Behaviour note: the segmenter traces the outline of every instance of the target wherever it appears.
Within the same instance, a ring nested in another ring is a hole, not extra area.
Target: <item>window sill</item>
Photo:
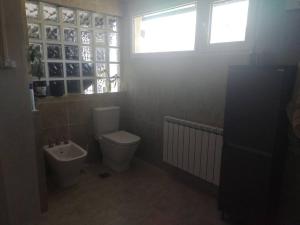
[[[88,95],[84,94],[70,94],[59,97],[49,96],[41,98],[36,98],[37,100],[37,105],[45,103],[62,102],[79,101],[90,100],[94,98],[96,99],[101,98],[106,98],[112,96],[122,96],[127,92],[122,91],[120,92],[109,93],[93,94]]]
[[[136,53],[132,52],[131,54],[131,58],[148,58],[165,57],[174,57],[189,56],[193,56],[197,54],[197,51],[195,50],[189,50],[187,51],[181,51],[163,52],[158,52],[140,53]]]

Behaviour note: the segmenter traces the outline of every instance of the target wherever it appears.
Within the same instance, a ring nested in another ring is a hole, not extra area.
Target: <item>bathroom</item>
[[[230,68],[234,65],[254,67],[299,66],[300,56],[300,8],[298,0],[236,0],[232,1],[198,0],[151,0],[52,0],[34,1],[12,0],[8,1],[0,0],[0,94],[1,98],[0,123],[0,225],[61,225],[148,224],[192,225],[205,224],[249,224],[248,218],[243,223],[220,210],[220,200],[225,201],[219,187],[221,177],[227,177],[226,168],[221,163],[221,154],[211,156],[209,152],[196,163],[178,166],[180,160],[191,157],[170,157],[169,143],[179,151],[181,143],[169,133],[182,135],[180,128],[189,129],[189,142],[197,144],[199,134],[197,129],[210,130],[213,138],[211,146],[222,152],[222,146],[217,144],[227,127],[226,123],[229,113],[236,110],[229,110],[228,91]],[[291,95],[288,106],[284,105],[290,120],[290,128],[284,135],[293,136],[286,151],[285,169],[275,174],[283,173],[280,206],[280,217],[275,224],[298,225],[300,170],[300,148],[297,130],[297,103],[299,79],[294,78],[293,85],[288,88]],[[116,115],[109,125],[118,124],[115,128],[107,133],[125,131],[135,136],[136,147],[127,158],[131,166],[118,173],[105,159],[102,143],[96,132],[101,125],[97,126],[95,111],[114,107]],[[68,187],[63,187],[52,180],[53,171],[44,148],[62,146],[73,142],[87,153],[82,164],[76,168],[76,182]],[[219,8],[229,22],[239,21],[236,26],[243,32],[242,37],[227,34],[213,40],[213,24],[222,25],[222,18],[215,18]],[[174,15],[179,17],[182,21],[177,20],[156,33],[155,46],[149,46],[141,40],[158,27],[164,26],[162,22],[155,24],[147,30],[146,22]],[[262,108],[277,104],[273,102],[262,102],[253,103],[252,108]],[[252,171],[268,171],[259,161],[255,161]],[[38,50],[41,57],[27,57],[32,49]],[[228,14],[226,6],[242,7]],[[274,224],[268,221],[258,218],[257,224]],[[201,169],[204,158],[208,166],[204,173]],[[237,191],[243,179],[239,176],[240,181],[233,184]],[[69,30],[74,30],[77,35],[66,37]],[[86,20],[80,20],[86,11],[90,17]],[[249,117],[247,134],[251,135],[251,125]],[[188,168],[192,165],[199,170],[199,174]],[[268,116],[261,116],[258,121],[267,121]],[[266,90],[271,90],[271,84],[264,83]],[[213,168],[211,179],[207,168]],[[197,158],[199,152],[195,151],[193,157]],[[239,40],[225,40],[233,37]],[[105,36],[96,35],[98,31]],[[190,16],[181,17],[185,13]]]

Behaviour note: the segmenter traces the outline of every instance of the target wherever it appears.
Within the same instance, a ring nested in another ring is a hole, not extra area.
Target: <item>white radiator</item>
[[[203,179],[212,184],[219,185],[221,162],[223,139],[223,129],[184,120],[167,116],[164,120],[164,135],[163,158],[164,162],[181,169],[187,172]]]

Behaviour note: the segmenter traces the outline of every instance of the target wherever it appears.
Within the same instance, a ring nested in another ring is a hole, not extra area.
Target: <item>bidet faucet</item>
[[[49,148],[50,148],[54,147],[54,143],[53,143],[51,138],[48,139],[48,144]]]

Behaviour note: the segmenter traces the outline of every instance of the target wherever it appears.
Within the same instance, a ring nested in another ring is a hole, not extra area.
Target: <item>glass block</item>
[[[88,12],[83,11],[79,11],[79,25],[83,27],[90,27],[91,25],[91,14]]]
[[[31,66],[31,73],[33,77],[45,77],[45,64],[43,63],[40,64],[42,65],[32,63]]]
[[[92,63],[83,63],[82,66],[82,75],[85,76],[94,76],[94,64]]]
[[[52,21],[57,22],[58,20],[58,8],[54,6],[46,5],[44,5],[43,8],[43,16],[44,20]]]
[[[40,39],[41,37],[41,31],[40,26],[39,24],[35,24],[29,23],[27,24],[28,32],[28,37],[31,39]]]
[[[60,39],[60,30],[58,26],[56,26],[46,25],[45,27],[46,39],[50,41],[59,41]]]
[[[62,22],[65,23],[72,24],[76,24],[76,11],[71,9],[66,8],[62,8]]]
[[[90,31],[82,31],[80,32],[81,42],[84,44],[92,44],[92,32]]]
[[[81,49],[81,56],[83,61],[92,61],[92,48],[89,46],[82,46]]]
[[[48,63],[49,78],[50,77],[63,77],[63,64],[61,63]]]
[[[115,92],[119,92],[120,90],[120,79],[118,78],[111,78],[110,81],[110,92],[115,93]]]
[[[110,64],[109,67],[109,74],[110,78],[119,78],[120,76],[120,65],[118,64]]]
[[[96,63],[96,76],[99,77],[108,77],[107,71],[106,68],[106,64]]]
[[[95,42],[98,44],[103,44],[104,46],[105,42],[106,33],[102,31],[95,31]]]
[[[47,85],[46,81],[34,81],[33,83],[33,87],[34,93],[36,97],[46,97],[47,95]]]
[[[119,62],[120,58],[120,54],[119,49],[115,48],[110,48],[109,51],[109,61],[112,62]]]
[[[107,84],[107,79],[97,79],[96,89],[97,93],[106,93],[108,91]]]
[[[83,84],[84,94],[93,94],[94,92],[94,80],[83,80]]]
[[[79,63],[66,63],[66,76],[71,77],[79,77],[80,75]]]
[[[47,55],[48,59],[62,59],[62,49],[61,45],[58,45],[51,44],[47,45]]]
[[[80,82],[79,80],[68,80],[67,83],[67,89],[68,93],[73,94],[77,93],[81,93]]]
[[[49,86],[50,90],[50,94],[53,96],[61,96],[65,94],[65,90],[64,81],[50,81],[50,85]]]
[[[43,57],[43,48],[42,44],[36,43],[29,43],[29,46],[28,51],[30,56],[32,52],[35,51],[35,54],[39,54],[41,57],[42,59]]]
[[[100,29],[105,29],[105,16],[103,15],[98,14],[94,14],[94,27]]]
[[[107,16],[107,27],[108,29],[116,32],[117,30],[118,32],[118,18],[116,17],[111,16]]]
[[[66,45],[65,48],[65,56],[66,60],[79,60],[79,50],[78,46]]]
[[[117,33],[109,33],[108,36],[108,42],[109,46],[116,47],[120,46],[119,45],[119,38]]]
[[[77,41],[77,29],[75,28],[64,28],[64,41],[67,42],[71,42],[76,43]]]
[[[26,16],[29,18],[34,19],[38,19],[39,17],[39,8],[38,4],[30,2],[26,2],[25,6],[26,10]]]
[[[101,48],[97,47],[96,50],[96,61],[101,62],[107,61],[105,60],[106,58],[106,50],[105,48]]]

